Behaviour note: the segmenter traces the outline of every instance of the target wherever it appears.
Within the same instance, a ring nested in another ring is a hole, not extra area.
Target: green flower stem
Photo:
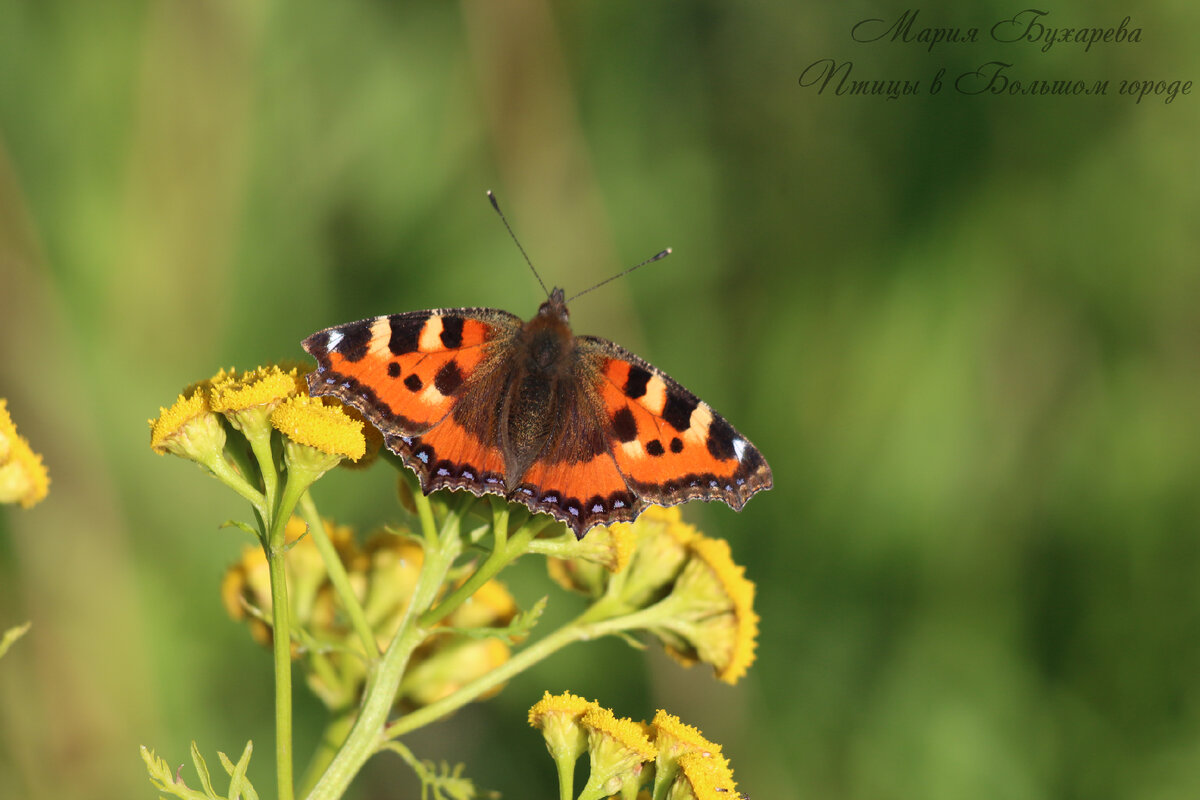
[[[588,640],[614,633],[646,627],[648,622],[659,622],[661,613],[647,614],[652,609],[622,616],[612,616],[615,605],[602,600],[591,607],[575,620],[519,652],[503,664],[444,698],[401,717],[385,729],[384,737],[391,740],[439,719],[463,706],[571,643]]]
[[[271,520],[266,549],[272,595],[273,637],[276,713],[276,763],[279,800],[290,800],[294,799],[292,735],[292,680],[290,609],[287,590],[285,557],[288,549],[285,538],[286,524],[301,496],[305,493],[314,478],[303,470],[290,469],[278,506],[273,515],[267,518]]]
[[[580,542],[572,532],[568,531],[558,537],[537,539],[529,544],[528,552],[557,558],[568,559],[579,556],[580,550]]]
[[[274,508],[277,497],[279,473],[272,447],[272,429],[269,422],[259,426],[249,425],[245,426],[242,432],[249,442],[262,476],[266,503],[268,508]]]
[[[291,800],[294,796],[292,769],[291,645],[290,636],[290,613],[286,582],[285,549],[275,543],[273,536],[267,551],[272,598],[274,667],[275,672],[276,728],[276,759],[278,794],[279,800]]]
[[[300,796],[307,796],[312,790],[319,777],[324,772],[347,737],[353,725],[357,709],[348,709],[334,717],[328,724],[322,734],[315,752],[310,760],[300,784]]]
[[[220,453],[202,464],[219,480],[251,503],[262,519],[268,519],[268,506],[262,493],[249,484],[242,475],[238,474]]]
[[[436,545],[437,535],[437,529],[429,497],[422,492],[419,486],[416,486],[414,481],[410,481],[411,492],[425,539],[427,549]]]
[[[438,606],[423,614],[418,622],[423,627],[431,627],[451,613],[483,585],[497,574],[506,566],[525,552],[531,539],[552,520],[544,514],[529,518],[510,538],[496,530],[494,534],[495,547],[483,565]],[[498,515],[497,524],[507,525],[507,514]]]
[[[316,546],[323,560],[335,590],[354,628],[362,643],[368,658],[376,660],[381,654],[376,638],[366,618],[365,613],[352,588],[343,563],[327,534],[323,523],[310,493],[306,491],[300,500],[299,507],[300,513],[307,525],[309,535]]]
[[[558,775],[560,794],[560,800],[572,800],[573,794],[574,773],[577,756],[574,759],[565,755],[561,755],[554,758]]]
[[[428,513],[419,515],[425,531],[426,547],[425,561],[404,619],[397,633],[380,660],[373,665],[369,673],[359,714],[338,753],[334,756],[308,796],[308,800],[334,800],[341,797],[366,760],[384,743],[381,733],[412,653],[426,637],[428,629],[414,623],[416,616],[431,606],[452,564],[461,552],[461,540],[457,537],[461,515],[469,506],[461,504],[456,512],[448,514],[439,537],[428,501],[422,496],[416,498],[418,509],[422,509],[422,499]]]
[[[508,540],[510,515],[509,506],[507,502],[495,495],[488,495],[488,499],[492,512],[493,553],[504,550]]]

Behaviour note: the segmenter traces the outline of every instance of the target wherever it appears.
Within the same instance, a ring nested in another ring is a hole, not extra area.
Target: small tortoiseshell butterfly
[[[415,471],[425,494],[441,488],[465,488],[476,495],[497,494],[565,522],[580,539],[594,525],[632,520],[649,504],[674,505],[690,499],[721,500],[738,511],[755,492],[772,487],[772,473],[758,450],[704,402],[641,358],[602,338],[572,335],[563,291],[556,287],[529,322],[502,310],[483,308],[436,309],[381,316],[329,328],[309,336],[302,345],[319,363],[308,379],[310,395],[330,395],[357,409],[383,433],[385,444]]]

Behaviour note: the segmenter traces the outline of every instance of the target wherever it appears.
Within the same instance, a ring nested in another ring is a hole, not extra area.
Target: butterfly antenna
[[[570,298],[567,302],[572,301],[580,296],[600,287],[612,281],[624,276],[645,265],[662,259],[672,254],[672,248],[667,248],[647,259],[580,292]]]
[[[501,219],[508,232],[544,291],[549,298],[550,293],[547,289],[545,284],[517,238],[504,214],[501,210],[495,197],[492,191],[488,190],[487,195],[494,209]]]

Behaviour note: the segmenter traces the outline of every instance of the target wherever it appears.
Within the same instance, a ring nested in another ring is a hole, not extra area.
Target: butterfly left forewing
[[[608,340],[592,337],[577,337],[582,351],[588,354],[599,377],[598,392],[609,427],[613,457],[630,490],[644,502],[670,506],[690,499],[721,500],[738,511],[754,493],[772,487],[772,473],[756,447],[706,404],[660,370]]]
[[[496,491],[494,477],[504,468],[494,441],[494,405],[472,406],[470,414],[451,414],[464,397],[490,394],[502,366],[499,359],[521,323],[518,317],[496,309],[467,308],[420,311],[372,318],[330,328],[309,336],[302,345],[318,361],[318,369],[308,375],[310,394],[331,396],[359,410],[384,436],[386,444],[418,474],[425,492],[445,486],[471,489],[477,493]]]

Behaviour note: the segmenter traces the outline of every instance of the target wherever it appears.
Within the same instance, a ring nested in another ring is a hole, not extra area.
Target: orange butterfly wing
[[[466,427],[450,415],[451,410],[470,389],[488,391],[501,376],[502,354],[521,324],[520,318],[498,309],[438,309],[371,318],[318,331],[303,342],[304,349],[317,359],[318,369],[307,377],[312,396],[330,395],[355,408],[384,434],[386,444],[418,474],[424,492],[446,487],[503,494],[503,461],[486,408]]]
[[[598,378],[598,394],[607,419],[612,454],[618,469],[641,504],[674,505],[690,499],[721,500],[738,511],[754,493],[773,486],[770,468],[757,449],[718,414],[681,385],[640,358],[606,339],[576,337],[581,349],[589,355]]]

